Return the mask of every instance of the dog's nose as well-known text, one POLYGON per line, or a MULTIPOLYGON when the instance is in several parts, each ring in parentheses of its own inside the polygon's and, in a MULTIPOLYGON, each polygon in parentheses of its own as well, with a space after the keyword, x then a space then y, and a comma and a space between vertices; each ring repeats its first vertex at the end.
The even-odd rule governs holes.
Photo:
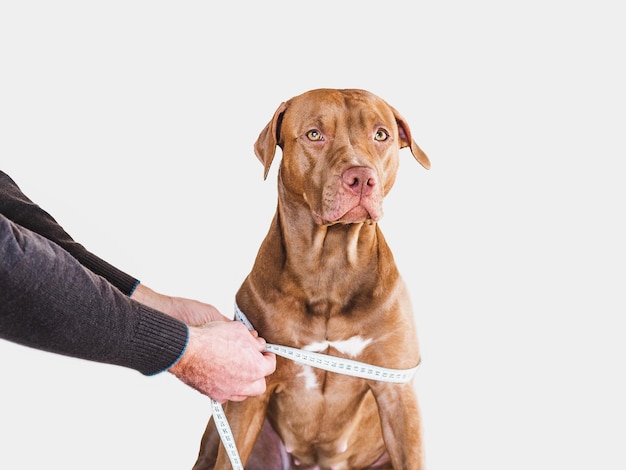
POLYGON ((345 171, 342 176, 342 179, 347 188, 356 194, 361 194, 365 195, 371 193, 378 184, 377 175, 371 168, 365 167, 352 167, 345 171))

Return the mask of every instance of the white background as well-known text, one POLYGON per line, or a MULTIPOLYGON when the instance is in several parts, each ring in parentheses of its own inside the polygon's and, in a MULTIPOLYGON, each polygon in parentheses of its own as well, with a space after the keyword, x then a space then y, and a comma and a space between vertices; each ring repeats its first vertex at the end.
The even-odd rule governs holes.
MULTIPOLYGON (((413 297, 423 358, 416 382, 423 412, 428 469, 626 469, 624 360, 625 272, 624 175, 626 107, 624 62, 626 37, 619 1, 434 2, 366 1, 271 2, 123 1, 51 1, 0 2, 0 167, 87 248, 159 291, 208 301, 230 315, 235 291, 249 270, 275 208, 276 165, 265 182, 251 146, 281 101, 315 87, 366 88, 387 100, 405 116, 417 142, 431 158, 432 170, 424 171, 404 149, 397 183, 386 201, 382 225, 413 297)), ((151 379, 131 370, 56 356, 0 341, 0 469, 190 469, 210 413, 207 399, 166 374, 151 379)))

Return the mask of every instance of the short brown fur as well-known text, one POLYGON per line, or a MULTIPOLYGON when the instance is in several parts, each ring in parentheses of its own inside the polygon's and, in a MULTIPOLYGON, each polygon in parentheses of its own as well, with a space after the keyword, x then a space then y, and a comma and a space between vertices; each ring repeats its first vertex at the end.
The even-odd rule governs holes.
MULTIPOLYGON (((408 292, 377 222, 382 215, 382 202, 395 181, 401 148, 407 147, 422 167, 430 168, 429 159, 413 140, 406 120, 382 99, 364 90, 317 89, 299 95, 281 104, 253 147, 267 174, 278 146, 283 150, 278 176, 278 208, 252 268, 236 296, 236 302, 266 342, 300 348, 315 344, 327 345, 322 352, 389 368, 407 369, 419 364, 419 353, 412 309, 408 292), (357 338, 364 342, 356 357, 347 356, 328 343, 357 338)), ((225 404, 225 411, 246 469, 423 469, 423 455, 420 416, 413 385, 379 382, 304 367, 278 356, 276 372, 267 379, 267 391, 263 396, 225 404)), ((208 423, 194 470, 230 469, 228 458, 219 442, 214 423, 208 423)))

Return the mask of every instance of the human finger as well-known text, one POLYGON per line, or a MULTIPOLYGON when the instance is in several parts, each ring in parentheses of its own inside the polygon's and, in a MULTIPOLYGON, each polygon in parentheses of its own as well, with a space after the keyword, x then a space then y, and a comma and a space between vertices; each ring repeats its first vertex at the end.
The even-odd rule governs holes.
POLYGON ((276 367, 276 356, 274 353, 268 352, 263 352, 263 362, 265 370, 266 371, 265 376, 272 374, 275 371, 276 367))
POLYGON ((258 338, 255 338, 257 346, 258 351, 262 352, 265 351, 266 347, 267 347, 267 343, 265 339, 261 337, 256 337, 258 338))

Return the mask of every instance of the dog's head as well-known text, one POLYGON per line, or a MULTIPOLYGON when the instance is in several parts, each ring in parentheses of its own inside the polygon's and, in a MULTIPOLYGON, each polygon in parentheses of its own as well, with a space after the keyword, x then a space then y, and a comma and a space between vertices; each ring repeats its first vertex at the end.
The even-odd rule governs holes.
POLYGON ((394 183, 398 167, 400 148, 409 147, 416 160, 426 169, 430 169, 430 160, 412 138, 409 126, 399 113, 382 99, 367 91, 355 89, 317 89, 303 93, 281 104, 270 121, 261 132, 254 146, 255 154, 264 166, 266 178, 278 145, 282 150, 282 160, 279 172, 279 197, 308 206, 315 222, 321 225, 344 223, 377 222, 382 216, 382 201, 394 183))

